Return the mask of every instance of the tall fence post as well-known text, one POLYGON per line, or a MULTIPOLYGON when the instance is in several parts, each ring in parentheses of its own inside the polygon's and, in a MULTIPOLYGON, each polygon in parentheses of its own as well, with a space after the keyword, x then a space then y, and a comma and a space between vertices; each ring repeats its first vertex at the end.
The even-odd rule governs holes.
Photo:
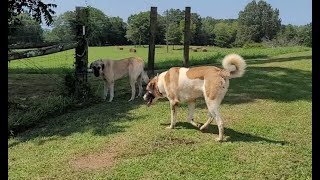
POLYGON ((75 79, 76 77, 75 86, 75 93, 76 97, 81 98, 86 98, 86 97, 88 90, 87 78, 88 58, 88 49, 87 36, 86 29, 87 31, 88 17, 89 13, 87 8, 83 7, 76 7, 76 39, 78 43, 78 44, 75 50, 76 57, 74 58, 76 59, 75 64, 75 79))
POLYGON ((190 20, 191 14, 190 16, 191 12, 190 14, 191 10, 191 7, 185 7, 185 19, 184 36, 184 63, 183 61, 184 67, 189 67, 189 53, 190 37, 190 20))
POLYGON ((151 7, 150 18, 150 33, 149 44, 148 61, 148 73, 149 77, 154 75, 154 66, 155 48, 155 37, 156 31, 157 13, 157 7, 151 7))

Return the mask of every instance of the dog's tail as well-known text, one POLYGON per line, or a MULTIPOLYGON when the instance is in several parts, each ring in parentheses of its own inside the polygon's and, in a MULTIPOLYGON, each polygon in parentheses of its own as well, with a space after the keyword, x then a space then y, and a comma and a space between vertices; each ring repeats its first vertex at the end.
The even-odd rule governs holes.
POLYGON ((141 76, 143 80, 146 84, 149 82, 149 78, 147 74, 143 69, 141 75, 141 76))
POLYGON ((225 56, 222 62, 223 68, 229 71, 230 71, 230 78, 233 78, 242 77, 245 72, 246 64, 246 63, 242 57, 240 55, 236 54, 230 54, 226 56, 225 56))

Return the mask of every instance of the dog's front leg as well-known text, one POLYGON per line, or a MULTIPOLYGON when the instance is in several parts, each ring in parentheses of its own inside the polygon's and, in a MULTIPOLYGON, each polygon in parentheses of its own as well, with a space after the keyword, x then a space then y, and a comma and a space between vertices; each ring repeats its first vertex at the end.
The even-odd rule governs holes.
POLYGON ((110 93, 109 102, 112 102, 114 95, 114 81, 111 81, 109 84, 110 93))
POLYGON ((105 80, 104 83, 104 87, 103 100, 106 100, 108 93, 108 84, 105 80))
POLYGON ((171 115, 171 122, 170 126, 166 127, 168 129, 173 129, 175 127, 176 121, 176 117, 177 113, 178 105, 173 103, 170 103, 171 115))

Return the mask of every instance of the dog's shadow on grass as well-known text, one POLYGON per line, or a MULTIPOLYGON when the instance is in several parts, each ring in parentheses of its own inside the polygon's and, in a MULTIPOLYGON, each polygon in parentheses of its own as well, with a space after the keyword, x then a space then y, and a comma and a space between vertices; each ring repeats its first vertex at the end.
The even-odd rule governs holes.
MULTIPOLYGON (((229 138, 227 138, 227 142, 263 142, 275 144, 286 145, 290 143, 286 141, 279 141, 266 138, 254 135, 248 133, 244 133, 236 131, 230 128, 226 128, 225 126, 224 131, 224 135, 229 138)), ((214 125, 210 124, 206 130, 201 131, 189 123, 187 122, 177 122, 175 128, 175 129, 179 130, 180 129, 194 129, 199 131, 200 132, 205 133, 214 134, 218 135, 218 129, 217 125, 214 125)), ((169 126, 171 124, 164 123, 159 125, 165 126, 169 126)), ((204 124, 199 123, 202 125, 204 124)))
POLYGON ((114 102, 104 101, 100 100, 88 107, 70 111, 57 117, 48 117, 45 122, 39 124, 32 128, 28 129, 14 137, 15 141, 8 143, 9 148, 30 140, 34 140, 35 145, 41 145, 49 141, 67 137, 74 133, 90 133, 96 136, 107 136, 113 134, 124 132, 130 127, 126 122, 130 121, 134 121, 138 119, 144 119, 146 115, 142 114, 136 114, 132 111, 139 106, 145 104, 141 97, 130 102, 128 100, 132 94, 124 92, 114 98, 114 102))

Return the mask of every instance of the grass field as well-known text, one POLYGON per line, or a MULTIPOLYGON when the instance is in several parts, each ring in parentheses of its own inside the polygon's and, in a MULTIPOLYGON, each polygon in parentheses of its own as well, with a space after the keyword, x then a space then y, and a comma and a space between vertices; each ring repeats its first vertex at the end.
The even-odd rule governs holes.
MULTIPOLYGON (((51 73, 59 73, 73 69, 74 58, 75 50, 69 50, 47 56, 42 56, 26 59, 11 61, 8 66, 9 69, 9 73, 40 73, 44 74, 51 73)), ((245 58, 265 58, 287 53, 309 51, 312 49, 305 47, 291 47, 269 48, 253 48, 251 49, 235 48, 230 49, 214 47, 206 47, 209 52, 192 52, 190 49, 190 65, 210 64, 214 63, 218 60, 221 60, 226 54, 233 53, 241 54, 245 58)), ((137 53, 130 53, 129 49, 134 46, 124 46, 124 50, 119 50, 113 46, 106 47, 89 47, 89 63, 97 59, 104 58, 117 59, 126 58, 132 56, 138 56, 143 58, 147 64, 148 52, 148 48, 138 47, 137 49, 137 53)), ((183 54, 182 46, 175 46, 175 51, 170 47, 167 54, 165 46, 157 46, 155 58, 155 69, 163 69, 175 66, 182 66, 183 54)))
MULTIPOLYGON (((141 98, 131 102, 126 102, 130 97, 130 90, 126 79, 116 82, 116 91, 114 102, 110 103, 98 101, 91 106, 77 110, 70 111, 61 115, 45 119, 43 123, 16 136, 8 139, 9 151, 8 157, 9 171, 9 179, 256 179, 312 179, 312 135, 311 130, 312 84, 311 49, 305 48, 246 49, 223 49, 213 48, 207 53, 190 54, 192 58, 200 64, 207 62, 208 58, 219 52, 223 58, 224 53, 237 52, 246 57, 248 65, 247 72, 242 78, 232 79, 230 83, 230 88, 220 108, 220 113, 225 123, 225 131, 228 141, 220 143, 213 140, 219 134, 215 121, 210 125, 208 131, 203 133, 193 127, 186 122, 187 112, 187 105, 182 105, 178 113, 178 121, 176 129, 172 130, 164 129, 170 122, 169 104, 167 100, 161 100, 154 106, 148 108, 141 98)), ((22 68, 18 60, 9 65, 9 76, 16 81, 20 77, 21 82, 43 76, 35 76, 32 69, 22 68)), ((117 49, 107 48, 94 48, 89 55, 90 60, 103 57, 105 53, 110 57, 122 58, 130 53, 110 53, 117 49)), ((203 99, 198 99, 196 107, 195 120, 202 123, 206 121, 207 111, 203 99)), ((155 55, 158 67, 165 67, 170 65, 163 62, 172 58, 159 54, 155 55)), ((90 75, 90 79, 97 94, 101 94, 102 88, 100 81, 90 75)), ((138 55, 146 59, 147 48, 142 50, 138 49, 138 55)), ((51 73, 57 72, 62 66, 58 65, 52 69, 51 73)), ((38 63, 45 68, 51 67, 41 60, 38 63)), ((33 91, 37 86, 41 90, 41 84, 31 85, 33 91)), ((172 52, 173 59, 179 59, 176 52, 172 52)), ((19 82, 12 82, 11 87, 17 87, 19 82)), ((213 64, 221 66, 218 58, 213 64)), ((26 92, 36 93, 26 88, 26 92)), ((173 64, 182 62, 173 60, 173 64)), ((18 98, 23 98, 23 92, 18 98)))

